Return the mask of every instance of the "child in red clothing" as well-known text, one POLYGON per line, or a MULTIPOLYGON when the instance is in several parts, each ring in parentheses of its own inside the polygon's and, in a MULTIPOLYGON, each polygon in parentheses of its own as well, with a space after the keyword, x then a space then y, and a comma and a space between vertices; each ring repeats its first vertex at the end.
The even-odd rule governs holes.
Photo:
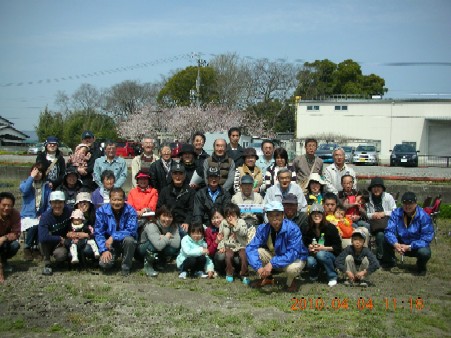
POLYGON ((217 249, 219 242, 223 239, 223 235, 219 233, 219 229, 220 225, 224 218, 222 207, 216 206, 210 211, 210 218, 211 222, 210 226, 206 228, 205 233, 205 239, 209 253, 210 258, 213 260, 215 266, 215 270, 218 271, 218 269, 225 269, 225 263, 224 261, 225 257, 223 253, 219 253, 217 249), (221 257, 224 256, 224 258, 221 257))
POLYGON ((326 216, 326 220, 332 224, 336 226, 341 238, 343 239, 347 239, 351 238, 353 230, 352 223, 353 222, 349 219, 351 218, 346 217, 346 209, 341 205, 337 205, 336 209, 333 215, 330 215, 326 216))

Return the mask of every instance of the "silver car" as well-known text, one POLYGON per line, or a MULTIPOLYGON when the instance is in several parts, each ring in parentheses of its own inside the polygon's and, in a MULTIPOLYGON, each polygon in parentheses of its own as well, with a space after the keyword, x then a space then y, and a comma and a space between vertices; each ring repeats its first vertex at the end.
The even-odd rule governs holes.
POLYGON ((345 152, 345 162, 348 163, 352 163, 352 157, 355 150, 355 148, 351 146, 342 146, 342 148, 345 152))
POLYGON ((362 144, 364 145, 359 145, 356 149, 354 153, 352 163, 356 165, 364 164, 377 165, 379 164, 379 160, 378 153, 376 147, 377 146, 362 144))
MULTIPOLYGON (((28 154, 32 155, 36 155, 41 152, 44 151, 44 143, 41 142, 29 147, 27 153, 28 154)), ((59 143, 58 149, 59 149, 63 156, 65 156, 72 155, 73 151, 71 151, 73 150, 63 143, 59 143)))

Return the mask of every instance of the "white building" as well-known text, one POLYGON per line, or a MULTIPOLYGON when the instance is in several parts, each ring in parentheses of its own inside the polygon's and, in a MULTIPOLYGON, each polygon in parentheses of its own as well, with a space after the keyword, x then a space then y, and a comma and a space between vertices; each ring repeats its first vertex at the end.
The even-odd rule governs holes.
MULTIPOLYGON (((380 145, 380 159, 389 160, 390 151, 396 144, 406 142, 413 143, 422 155, 451 156, 451 100, 395 100, 379 99, 367 100, 345 99, 331 99, 329 100, 311 100, 299 101, 296 108, 296 139, 303 141, 306 137, 331 134, 344 136, 355 143, 359 140, 373 142, 380 145)), ((301 153, 302 143, 298 143, 297 153, 301 153)))

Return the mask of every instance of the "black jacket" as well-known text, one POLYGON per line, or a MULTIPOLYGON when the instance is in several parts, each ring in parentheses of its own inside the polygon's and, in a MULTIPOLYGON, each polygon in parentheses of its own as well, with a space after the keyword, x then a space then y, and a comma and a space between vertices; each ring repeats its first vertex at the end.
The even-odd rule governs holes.
MULTIPOLYGON (((170 184, 172 180, 171 174, 171 170, 170 170, 166 173, 164 166, 162 162, 164 160, 160 159, 151 164, 149 171, 151 176, 150 183, 153 188, 157 189, 158 193, 160 194, 160 193, 164 187, 170 184)), ((172 166, 172 161, 171 164, 172 166)))
POLYGON ((337 268, 343 272, 346 272, 346 263, 345 265, 346 257, 349 255, 353 256, 355 264, 359 267, 365 257, 369 260, 369 265, 367 270, 369 275, 370 274, 377 270, 380 266, 378 261, 375 255, 368 248, 364 247, 359 255, 356 255, 353 245, 350 245, 344 249, 336 259, 335 261, 337 268))
POLYGON ((221 187, 219 194, 214 202, 213 201, 208 193, 208 186, 203 188, 196 192, 194 199, 193 223, 202 223, 208 226, 210 225, 210 213, 213 207, 218 205, 224 208, 231 200, 231 196, 228 191, 224 191, 221 187))
POLYGON ((174 223, 179 224, 186 223, 191 224, 193 211, 195 191, 194 189, 190 188, 188 184, 184 184, 182 188, 177 189, 172 182, 170 184, 164 187, 158 197, 157 209, 163 205, 167 205, 173 209, 174 219, 174 223))
MULTIPOLYGON (((326 222, 320 229, 320 233, 324 233, 325 242, 324 246, 330 247, 334 248, 332 252, 335 256, 339 255, 342 249, 342 244, 340 236, 336 227, 330 223, 326 222)), ((317 237, 313 229, 310 229, 308 224, 301 228, 302 235, 302 239, 304 244, 307 248, 312 242, 315 237, 318 242, 321 237, 317 237)))
MULTIPOLYGON (((47 175, 45 175, 45 180, 51 183, 52 183, 53 187, 52 190, 55 190, 62 182, 65 175, 66 169, 65 161, 63 155, 62 157, 62 153, 58 149, 56 153, 56 162, 55 166, 57 170, 57 178, 55 179, 48 179, 47 175)), ((52 162, 52 161, 46 159, 46 153, 45 151, 37 154, 36 161, 37 162, 43 163, 44 167, 44 173, 46 173, 50 166, 52 162)))
POLYGON ((244 160, 243 156, 244 152, 244 148, 239 145, 238 144, 237 150, 232 150, 230 144, 228 144, 226 149, 226 153, 228 157, 234 160, 235 166, 237 168, 243 165, 244 164, 244 160))

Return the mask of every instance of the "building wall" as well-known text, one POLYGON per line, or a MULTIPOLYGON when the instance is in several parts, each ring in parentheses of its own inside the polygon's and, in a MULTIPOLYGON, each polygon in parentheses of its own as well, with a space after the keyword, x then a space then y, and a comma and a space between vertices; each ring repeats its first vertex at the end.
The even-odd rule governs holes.
MULTIPOLYGON (((431 136, 427 133, 434 129, 429 128, 431 124, 441 123, 445 128, 449 128, 449 144, 451 144, 451 101, 418 102, 389 100, 367 101, 352 101, 342 100, 338 101, 299 101, 297 108, 297 121, 296 138, 301 140, 309 136, 316 136, 331 133, 359 139, 381 140, 380 158, 388 161, 391 150, 395 144, 405 142, 415 142, 420 154, 428 154, 431 150, 429 143, 431 136), (319 106, 319 110, 307 110, 307 106, 319 106), (335 106, 347 106, 347 110, 335 110, 335 106)), ((298 147, 297 152, 301 152, 298 147)), ((451 155, 450 149, 448 155, 451 155)))

